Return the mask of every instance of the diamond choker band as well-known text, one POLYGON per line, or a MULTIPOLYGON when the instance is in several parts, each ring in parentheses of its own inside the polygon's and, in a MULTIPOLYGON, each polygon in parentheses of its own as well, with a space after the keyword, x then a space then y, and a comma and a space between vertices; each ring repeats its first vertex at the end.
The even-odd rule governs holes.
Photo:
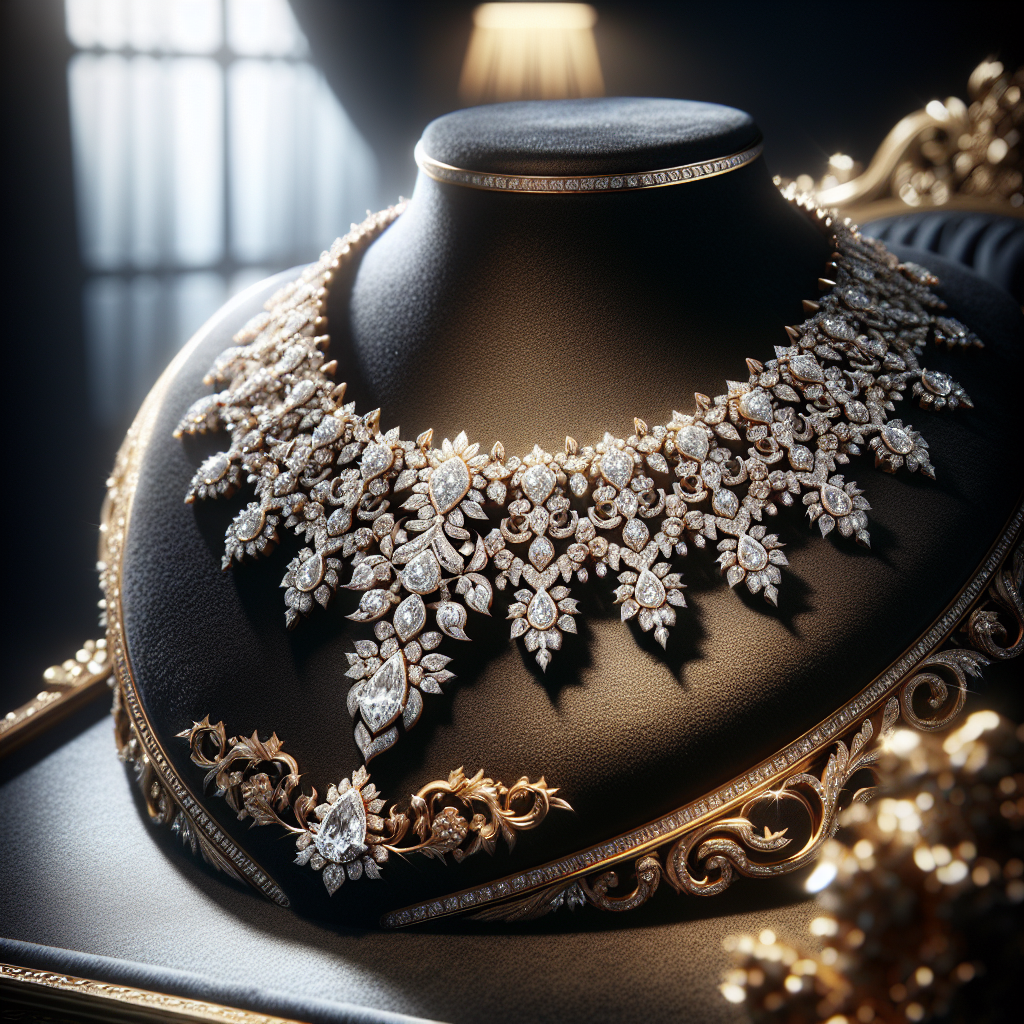
POLYGON ((462 169, 436 161, 426 154, 421 143, 416 146, 415 159, 420 169, 437 181, 490 191, 558 193, 573 192, 614 192, 666 186, 685 183, 725 174, 755 160, 763 151, 763 144, 760 140, 750 148, 722 157, 653 171, 592 176, 514 176, 462 169))

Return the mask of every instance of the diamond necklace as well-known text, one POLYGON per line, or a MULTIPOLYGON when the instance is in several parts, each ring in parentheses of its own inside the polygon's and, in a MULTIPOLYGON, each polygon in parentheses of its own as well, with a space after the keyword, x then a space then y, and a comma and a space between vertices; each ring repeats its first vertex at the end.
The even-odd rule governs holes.
POLYGON ((803 305, 808 316, 766 362, 746 359, 747 375, 713 398, 697 393, 693 413, 674 412, 668 424, 653 427, 636 418, 632 435, 583 446, 567 436, 563 451, 508 456, 500 442, 485 452, 462 433, 436 447, 429 429, 411 441, 380 425, 381 410, 359 415, 334 379, 338 363, 327 360, 324 309, 328 285, 341 262, 351 260, 403 212, 404 203, 367 218, 275 296, 237 335, 204 380, 223 389, 195 401, 177 427, 176 436, 226 429, 231 446, 201 463, 184 500, 226 496, 247 485, 256 495, 226 529, 223 568, 269 552, 287 529, 304 542, 282 579, 287 626, 331 599, 339 586, 362 594, 349 619, 368 627, 349 655, 347 707, 356 721, 354 739, 367 763, 419 720, 426 694, 438 694, 453 677, 449 656, 437 650, 446 638, 466 642, 471 613, 490 615, 496 590, 512 592, 505 611, 512 631, 544 670, 580 614, 570 586, 613 576, 622 621, 634 620, 664 647, 679 610, 686 606, 678 563, 691 548, 715 547, 725 580, 775 603, 787 556, 764 520, 799 501, 824 537, 833 531, 868 546, 868 500, 838 469, 868 446, 877 468, 934 474, 924 437, 892 413, 907 391, 925 409, 946 411, 973 404, 951 376, 923 368, 918 360, 930 340, 953 348, 982 345, 958 320, 944 316, 931 273, 896 257, 790 188, 782 193, 828 235, 835 249, 823 297, 803 305))

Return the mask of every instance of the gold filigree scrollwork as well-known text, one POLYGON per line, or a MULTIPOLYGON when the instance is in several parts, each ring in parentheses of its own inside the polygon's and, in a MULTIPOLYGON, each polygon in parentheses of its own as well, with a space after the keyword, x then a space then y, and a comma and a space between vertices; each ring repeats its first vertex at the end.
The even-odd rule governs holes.
POLYGON ((108 689, 111 667, 105 639, 86 641, 73 657, 46 669, 43 674, 43 687, 31 700, 0 717, 0 758, 9 754, 68 714, 92 700, 108 689))
POLYGON ((649 900, 660 884, 662 873, 661 864, 657 856, 647 855, 638 859, 635 866, 636 886, 633 892, 621 897, 609 896, 607 890, 617 888, 619 884, 618 873, 612 870, 601 873, 591 885, 585 878, 580 880, 579 885, 588 902, 601 909, 611 911, 621 911, 635 909, 649 900))
POLYGON ((647 902, 659 887, 662 876, 662 865, 657 855, 649 854, 638 858, 634 866, 636 884, 633 891, 623 896, 610 896, 608 891, 620 887, 620 873, 615 870, 604 870, 590 880, 584 877, 545 888, 528 896, 485 909, 471 916, 475 920, 515 922, 534 920, 566 906, 573 910, 588 903, 602 910, 615 912, 635 909, 647 902))
POLYGON ((1013 659, 1024 652, 1024 600, 1021 595, 1024 584, 1024 546, 1019 545, 1012 554, 1009 565, 1005 564, 999 569, 987 591, 985 603, 974 610, 968 619, 967 632, 970 644, 990 657, 1001 660, 1013 659), (1001 613, 1005 613, 1012 621, 1017 633, 1016 638, 1012 643, 1006 643, 1009 634, 1001 618, 1001 613))
POLYGON ((976 66, 968 82, 969 104, 956 97, 933 101, 899 121, 880 144, 866 169, 844 153, 832 155, 826 174, 816 183, 809 174, 797 179, 798 187, 813 192, 819 205, 836 208, 863 223, 877 216, 911 209, 976 208, 1019 217, 1024 211, 1024 149, 1021 145, 1021 131, 1024 126, 1024 68, 1010 74, 1001 62, 988 60, 976 66))
POLYGON ((990 663, 988 659, 974 651, 955 648, 938 652, 921 662, 914 674, 901 686, 900 697, 903 716, 908 723, 921 730, 933 731, 943 729, 959 716, 966 701, 968 676, 977 677, 981 675, 982 668, 990 663), (921 687, 927 685, 931 693, 926 702, 928 709, 936 714, 925 717, 918 714, 914 706, 914 697, 921 687), (951 696, 949 686, 942 673, 953 676, 953 692, 951 696))
MULTIPOLYGON (((932 732, 952 724, 964 707, 969 677, 977 677, 989 662, 990 648, 979 652, 954 645, 956 624, 979 620, 972 614, 994 602, 1011 611, 1021 606, 1022 548, 1016 545, 1024 510, 1020 510, 975 578, 932 629, 928 642, 914 646, 910 654, 833 716, 766 762, 706 797, 619 838, 539 868, 445 898, 391 912, 383 920, 388 927, 400 927, 470 909, 475 920, 528 921, 568 905, 570 909, 587 904, 608 910, 631 909, 644 903, 656 890, 662 874, 679 893, 711 895, 724 891, 738 875, 765 878, 786 874, 809 864, 836 829, 839 811, 848 802, 869 800, 876 790, 875 764, 886 737, 901 717, 908 726, 932 732), (798 840, 787 827, 774 830, 756 825, 764 810, 781 803, 791 804, 810 825, 806 838, 798 840), (637 890, 625 897, 607 896, 619 884, 616 870, 633 859, 636 864, 637 890), (741 806, 734 797, 754 783, 741 806), (860 785, 864 775, 875 776, 870 785, 860 785)), ((1020 646, 1003 648, 1011 658, 1020 646)))
POLYGON ((392 853, 402 856, 416 853, 443 861, 449 853, 456 862, 481 851, 493 854, 500 836, 511 850, 518 832, 537 828, 552 808, 572 809, 543 778, 533 783, 525 776, 510 787, 486 777, 482 770, 469 778, 460 767, 445 780, 432 781, 411 796, 408 814, 392 804, 386 819, 382 815, 386 806, 364 766, 328 789, 323 803, 313 788, 308 795, 300 790, 298 765, 275 734, 262 742, 255 731, 251 737, 227 737, 224 723, 211 724, 208 716, 177 735, 188 740, 193 763, 207 770, 203 786, 217 785, 215 795, 224 798, 240 820, 251 819, 254 825, 278 825, 296 838, 296 863, 322 872, 323 882, 331 895, 347 880, 376 879, 392 853), (410 832, 417 841, 400 846, 410 832))
MULTIPOLYGON (((794 871, 813 860, 824 843, 834 833, 841 797, 851 779, 864 768, 872 771, 878 756, 877 747, 868 745, 875 731, 870 718, 864 720, 849 747, 842 741, 837 742, 820 777, 805 771, 788 777, 779 788, 760 793, 744 804, 738 817, 714 822, 682 838, 670 850, 666 859, 666 879, 677 891, 697 895, 714 895, 728 887, 737 873, 750 877, 768 877, 794 871), (756 805, 775 800, 793 800, 806 811, 811 825, 810 835, 800 849, 781 859, 768 856, 788 847, 791 841, 785 828, 773 833, 766 825, 762 836, 749 818, 756 805)), ((878 738, 883 739, 892 729, 899 717, 899 702, 893 697, 884 707, 878 738)), ((874 791, 870 788, 861 788, 852 794, 853 800, 866 800, 874 791)))

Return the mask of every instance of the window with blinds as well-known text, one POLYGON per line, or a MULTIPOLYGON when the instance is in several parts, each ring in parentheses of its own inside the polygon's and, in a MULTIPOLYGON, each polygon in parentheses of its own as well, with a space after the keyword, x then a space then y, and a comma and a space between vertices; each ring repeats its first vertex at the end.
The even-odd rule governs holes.
POLYGON ((310 260, 378 202, 375 157, 308 56, 308 45, 285 0, 66 0, 66 30, 75 51, 67 68, 82 255, 89 275, 84 295, 91 392, 98 420, 113 427, 132 413, 174 351, 230 296, 269 273, 310 260))

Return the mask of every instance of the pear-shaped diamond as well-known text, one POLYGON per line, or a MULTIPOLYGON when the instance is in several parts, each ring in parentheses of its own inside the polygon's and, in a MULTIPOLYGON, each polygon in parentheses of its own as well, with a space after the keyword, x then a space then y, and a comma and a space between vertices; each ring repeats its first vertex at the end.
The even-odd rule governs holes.
POLYGON ((660 579, 649 570, 645 569, 641 572, 634 589, 634 598, 643 608, 654 609, 659 608, 666 601, 666 590, 660 579))
POLYGON ((633 469, 633 460, 629 454, 617 448, 612 448, 601 457, 600 466, 601 473, 609 483, 621 490, 629 483, 633 469))
POLYGON ((805 446, 798 444, 793 444, 789 450, 789 459, 790 463, 795 470, 808 471, 813 470, 814 464, 814 458, 812 452, 805 446))
POLYGON ((547 465, 541 464, 529 467, 523 475, 521 485, 524 494, 536 505, 543 504, 553 491, 557 481, 555 475, 547 465))
POLYGON ((740 566, 749 572, 757 572, 765 568, 768 563, 768 553, 762 544, 747 534, 742 534, 739 538, 737 552, 737 559, 740 566))
POLYGON ((804 354, 792 357, 789 361, 789 369, 797 379, 805 382, 816 383, 823 383, 825 379, 824 372, 817 360, 812 356, 804 354))
POLYGON ((236 517, 234 525, 236 538, 240 541, 247 542, 254 540, 263 530, 265 523, 265 513, 261 507, 253 505, 245 509, 236 517))
POLYGON ((439 587, 442 576, 438 561, 432 550, 426 549, 409 561, 401 575, 403 586, 409 591, 415 594, 429 594, 433 592, 439 587))
POLYGON ((739 509, 739 501, 735 493, 725 488, 722 488, 714 493, 712 500, 712 506, 715 512, 719 515, 726 518, 734 518, 739 509))
POLYGON ((394 454, 390 446, 373 443, 368 445, 364 450, 360 468, 361 475, 367 480, 372 479, 384 472, 391 466, 394 460, 394 454))
POLYGON ((432 472, 428 487, 431 500, 438 512, 443 515, 455 507, 470 489, 471 481, 467 465, 457 456, 453 456, 444 462, 432 472))
POLYGON ((327 531, 329 536, 337 536, 345 532, 350 528, 352 520, 352 509, 344 506, 335 510, 328 519, 327 524, 327 531))
POLYGON ((311 592, 320 584, 324 574, 324 564, 323 557, 319 554, 315 554, 302 562, 295 574, 295 585, 301 592, 311 592))
POLYGON ((220 453, 209 457, 202 463, 198 474, 204 484, 209 486, 215 484, 224 477, 230 466, 230 462, 226 454, 220 453))
POLYGON ((702 463, 709 452, 709 439, 704 429, 696 425, 688 425, 680 429, 677 435, 676 445, 679 451, 686 456, 702 463))
POLYGON ((624 527, 622 535, 625 542, 633 551, 640 551, 646 544, 649 538, 649 530, 642 520, 633 518, 629 520, 624 527))
POLYGON ((557 619, 558 613, 557 606, 545 588, 541 588, 531 599, 527 609, 527 619, 530 625, 539 630, 543 631, 552 627, 557 619))
POLYGON ((768 394, 762 388, 755 388, 754 390, 747 392, 740 397, 738 405, 743 416, 749 420, 759 423, 771 423, 773 418, 772 402, 768 394))
POLYGON ((323 858, 334 863, 346 863, 365 853, 366 821, 365 807, 359 790, 352 788, 341 795, 321 823, 315 838, 315 846, 323 858))
POLYGON ((848 515, 852 510, 852 501, 849 495, 841 488, 830 484, 824 484, 820 489, 821 502, 827 512, 835 517, 842 517, 848 515))
POLYGON ((377 733, 396 719, 404 706, 408 687, 404 655, 399 651, 388 659, 359 689, 358 702, 364 720, 373 733, 377 733))
POLYGON ((945 396, 949 395, 953 387, 953 382, 952 378, 942 372, 930 370, 925 370, 922 374, 922 381, 926 388, 933 393, 940 396, 945 396))
POLYGON ((534 538, 529 549, 528 556, 531 563, 536 569, 543 571, 554 557, 555 552, 552 542, 546 537, 539 536, 534 538))
POLYGON ((422 629, 426 623, 426 610, 423 600, 419 595, 414 593, 401 602, 395 612, 393 624, 399 639, 403 644, 415 637, 422 629))

